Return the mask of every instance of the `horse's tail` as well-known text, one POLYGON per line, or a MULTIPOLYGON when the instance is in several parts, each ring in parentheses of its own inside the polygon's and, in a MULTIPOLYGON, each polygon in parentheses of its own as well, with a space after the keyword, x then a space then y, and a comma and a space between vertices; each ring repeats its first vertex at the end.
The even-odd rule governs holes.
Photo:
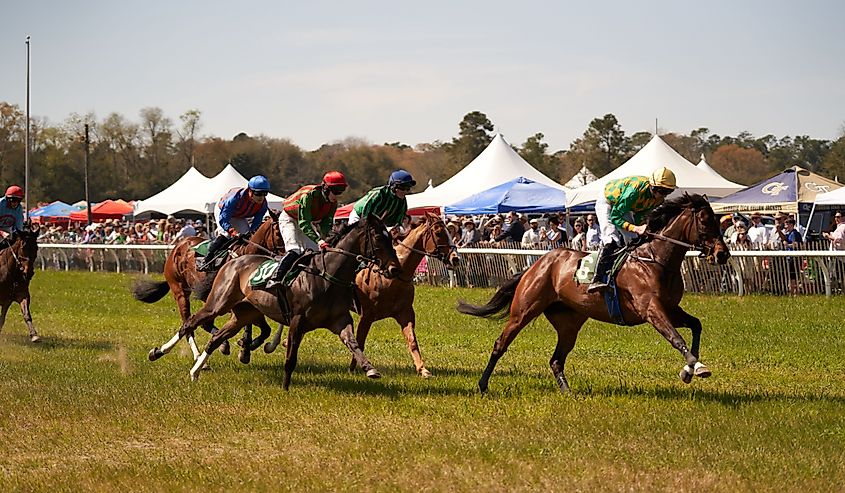
POLYGON ((136 300, 147 303, 153 303, 159 300, 167 294, 170 289, 169 284, 165 281, 158 282, 149 280, 136 279, 131 287, 132 295, 136 300))
POLYGON ((219 270, 213 270, 209 272, 201 279, 192 285, 191 288, 194 297, 204 302, 206 301, 211 291, 213 284, 213 282, 219 270))
POLYGON ((511 304, 515 295, 516 288, 525 272, 524 271, 517 274, 503 285, 493 296, 487 304, 480 306, 469 304, 463 301, 458 302, 457 310, 462 313, 480 317, 495 318, 505 318, 509 312, 511 304))

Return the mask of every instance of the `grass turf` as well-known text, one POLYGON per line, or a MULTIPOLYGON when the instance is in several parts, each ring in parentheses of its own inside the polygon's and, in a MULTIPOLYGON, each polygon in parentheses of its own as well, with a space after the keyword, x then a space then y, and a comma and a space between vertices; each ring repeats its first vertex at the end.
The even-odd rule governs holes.
POLYGON ((417 294, 418 337, 426 364, 435 376, 427 381, 416 376, 398 326, 393 321, 380 321, 370 333, 366 354, 385 377, 374 381, 346 371, 350 355, 334 335, 322 329, 305 336, 290 393, 281 389, 283 355, 255 352, 250 366, 216 353, 198 383, 189 382, 190 352, 184 342, 158 362, 147 362, 147 350, 166 341, 179 326, 171 296, 151 306, 135 302, 128 293, 129 275, 39 271, 33 282, 33 315, 44 342, 32 345, 15 304, 0 337, 0 491, 336 490, 341 491, 549 491, 841 491, 845 480, 845 388, 841 299, 686 296, 682 306, 703 321, 702 359, 715 374, 686 386, 676 377, 683 360, 650 326, 623 328, 589 321, 566 365, 573 395, 559 395, 547 364, 557 336, 543 318, 522 331, 495 370, 487 397, 478 395, 476 383, 503 324, 458 314, 453 308, 458 297, 485 303, 493 291, 420 287, 417 294))

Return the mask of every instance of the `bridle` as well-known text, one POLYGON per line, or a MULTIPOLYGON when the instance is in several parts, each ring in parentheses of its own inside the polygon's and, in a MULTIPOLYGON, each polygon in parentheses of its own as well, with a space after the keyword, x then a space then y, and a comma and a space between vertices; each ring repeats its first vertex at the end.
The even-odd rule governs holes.
POLYGON ((424 244, 428 244, 429 238, 434 246, 433 251, 421 250, 407 245, 402 241, 397 241, 396 243, 412 252, 428 257, 437 259, 446 264, 448 263, 448 258, 453 251, 457 251, 457 247, 449 241, 448 245, 445 245, 438 243, 438 239, 434 232, 433 228, 434 224, 430 223, 426 223, 425 228, 424 244), (445 246, 448 246, 449 252, 444 254, 440 249, 445 246))
POLYGON ((701 252, 700 257, 710 260, 715 252, 715 241, 708 244, 707 240, 710 235, 702 229, 702 225, 695 214, 699 209, 689 206, 680 214, 673 218, 670 224, 673 224, 683 216, 688 213, 694 217, 689 222, 685 232, 687 237, 691 237, 692 229, 695 223, 695 231, 696 243, 690 243, 677 239, 668 237, 662 234, 654 232, 647 232, 648 236, 687 248, 691 250, 696 250, 701 252))
POLYGON ((278 230, 278 219, 272 219, 271 217, 269 239, 270 248, 264 247, 264 246, 249 239, 242 239, 244 246, 251 245, 260 251, 265 253, 272 257, 278 254, 278 246, 276 242, 276 230, 278 230))
MULTIPOLYGON (((15 264, 18 268, 19 272, 26 277, 26 273, 25 264, 29 261, 29 257, 17 254, 14 249, 16 242, 9 241, 9 238, 3 238, 1 242, 7 243, 8 245, 7 249, 14 260, 15 264)), ((20 236, 21 250, 23 251, 25 244, 26 240, 26 236, 20 236)))
POLYGON ((322 264, 322 270, 317 270, 306 267, 304 271, 322 278, 334 284, 346 287, 350 287, 355 286, 354 277, 352 281, 344 281, 329 273, 326 264, 326 253, 337 253, 354 259, 366 268, 370 268, 375 272, 384 272, 384 267, 383 263, 378 257, 379 253, 382 249, 374 239, 373 234, 378 234, 373 226, 368 223, 365 224, 364 239, 365 243, 363 253, 356 253, 336 247, 327 247, 322 249, 317 253, 322 264))

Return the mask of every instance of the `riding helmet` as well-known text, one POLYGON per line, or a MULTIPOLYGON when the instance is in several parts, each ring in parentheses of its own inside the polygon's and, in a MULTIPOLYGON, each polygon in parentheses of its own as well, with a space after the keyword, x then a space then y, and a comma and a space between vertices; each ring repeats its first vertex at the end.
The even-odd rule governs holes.
POLYGON ((406 185, 415 186, 416 182, 410 173, 404 170, 400 169, 393 172, 390 176, 388 184, 389 186, 406 185))
POLYGON ((258 175, 251 177, 248 183, 248 189, 255 191, 262 191, 269 192, 270 188, 269 180, 265 177, 261 175, 258 175))
POLYGON ((13 197, 23 199, 24 197, 24 191, 21 187, 16 185, 11 185, 13 186, 8 187, 5 193, 5 197, 13 197))
POLYGON ((660 167, 653 172, 650 178, 650 184, 654 186, 672 189, 677 188, 675 174, 669 169, 665 167, 660 167))
POLYGON ((347 187, 348 185, 345 176, 339 171, 329 171, 324 174, 322 181, 326 186, 333 187, 347 187))

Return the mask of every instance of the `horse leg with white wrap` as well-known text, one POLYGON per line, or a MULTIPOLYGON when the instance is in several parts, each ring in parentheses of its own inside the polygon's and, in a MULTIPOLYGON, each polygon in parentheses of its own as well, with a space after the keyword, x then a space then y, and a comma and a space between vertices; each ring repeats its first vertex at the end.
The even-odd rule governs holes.
MULTIPOLYGON (((685 341, 676 329, 674 325, 682 326, 683 322, 674 322, 660 302, 655 298, 649 306, 648 312, 645 317, 672 346, 679 351, 686 361, 686 365, 682 369, 678 376, 686 383, 690 383, 693 375, 706 378, 711 375, 710 370, 698 360, 698 344, 700 337, 701 325, 697 318, 693 324, 697 324, 697 329, 693 327, 693 352, 688 349, 685 341)), ((679 312, 689 316, 678 307, 679 312)), ((688 321, 685 316, 683 321, 688 321)), ((675 317, 680 318, 680 314, 675 317)))

